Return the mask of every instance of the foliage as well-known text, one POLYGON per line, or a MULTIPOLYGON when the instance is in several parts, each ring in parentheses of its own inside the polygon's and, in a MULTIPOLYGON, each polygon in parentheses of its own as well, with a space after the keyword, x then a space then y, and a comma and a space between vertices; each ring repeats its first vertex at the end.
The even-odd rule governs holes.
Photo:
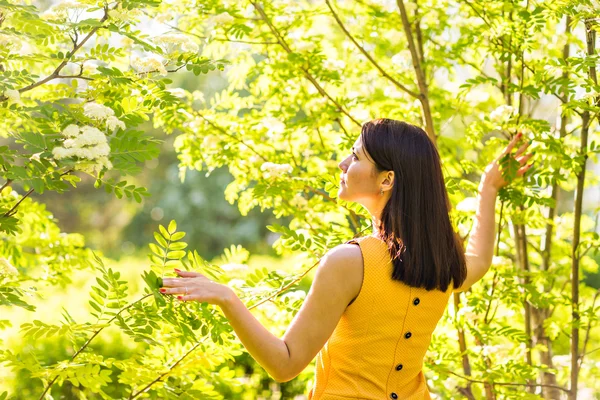
MULTIPOLYGON (((160 281, 174 265, 203 272, 213 280, 235 286, 243 302, 281 317, 269 319, 270 329, 278 334, 301 305, 305 291, 297 285, 328 249, 370 228, 369 215, 360 206, 337 199, 337 161, 349 150, 363 121, 382 115, 423 125, 440 152, 454 209, 451 218, 466 241, 471 230, 479 172, 519 129, 535 142, 536 165, 523 179, 500 192, 498 244, 492 272, 464 295, 456 296, 432 341, 425 366, 431 390, 444 398, 557 398, 550 388, 578 386, 569 371, 579 368, 584 389, 596 390, 598 330, 598 288, 586 285, 574 272, 590 275, 598 273, 598 244, 596 209, 581 209, 582 192, 599 181, 587 168, 586 160, 597 161, 600 94, 596 73, 597 64, 595 2, 588 0, 538 3, 429 1, 249 2, 248 6, 216 0, 170 3, 147 1, 61 3, 42 13, 34 6, 0 0, 0 74, 0 132, 11 143, 0 148, 0 171, 5 181, 0 204, 1 255, 6 258, 6 271, 0 275, 0 305, 33 309, 25 297, 45 284, 66 286, 72 270, 94 266, 98 278, 89 293, 90 318, 79 323, 65 311, 62 323, 35 318, 21 326, 23 336, 32 340, 60 337, 72 352, 61 359, 40 362, 34 351, 1 350, 0 361, 40 385, 39 398, 69 389, 83 396, 177 398, 227 398, 242 385, 223 363, 243 354, 222 312, 206 303, 179 303, 159 294, 160 281), (141 276, 146 285, 140 297, 133 297, 120 271, 105 267, 101 257, 91 253, 80 236, 61 234, 42 204, 30 199, 31 192, 65 192, 81 179, 74 173, 91 175, 108 192, 141 202, 148 190, 130 183, 126 178, 140 172, 140 163, 157 157, 160 142, 138 128, 150 118, 156 128, 177 134, 174 145, 180 161, 180 179, 188 168, 210 171, 226 165, 233 178, 224 195, 244 215, 258 207, 290 221, 287 225, 272 224, 268 229, 280 235, 273 248, 281 255, 303 254, 302 264, 290 272, 259 267, 234 282, 229 273, 188 248, 175 222, 159 227, 149 248, 150 265, 141 276), (226 71, 229 86, 209 100, 199 92, 171 87, 170 72, 202 74, 225 67, 231 61, 226 71), (118 359, 93 350, 92 345, 110 326, 141 349, 118 359), (151 18, 176 32, 149 37, 140 23, 151 18), (558 191, 574 192, 574 205, 559 207, 558 191), (570 354, 569 343, 575 331, 582 334, 576 354, 570 354), (21 196, 10 187, 18 182, 26 193, 21 196), (110 391, 118 382, 120 393, 110 391), (575 366, 563 361, 574 357, 575 366)), ((223 256, 230 264, 246 262, 247 254, 235 246, 223 256)), ((507 177, 515 174, 515 160, 507 156, 501 163, 507 177)))

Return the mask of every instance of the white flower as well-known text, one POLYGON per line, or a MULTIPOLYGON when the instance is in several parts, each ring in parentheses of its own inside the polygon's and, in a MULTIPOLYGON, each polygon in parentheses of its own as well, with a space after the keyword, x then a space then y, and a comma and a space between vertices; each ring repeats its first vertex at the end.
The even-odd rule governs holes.
POLYGON ((118 22, 129 21, 134 18, 144 14, 138 9, 123 9, 120 3, 117 8, 112 10, 108 12, 110 18, 118 22))
POLYGON ((226 284, 230 287, 241 287, 245 285, 247 285, 246 284, 245 280, 239 279, 232 279, 226 284))
POLYGON ((87 9, 88 6, 74 1, 69 0, 65 0, 60 3, 57 4, 52 7, 56 12, 75 10, 80 10, 87 9))
POLYGON ((98 65, 95 64, 85 63, 83 67, 83 73, 86 75, 90 75, 95 74, 98 72, 97 69, 98 65))
POLYGON ((64 145, 65 148, 81 148, 85 146, 106 143, 106 136, 101 131, 94 127, 89 126, 85 126, 81 128, 81 135, 80 135, 73 139, 69 139, 65 140, 64 145))
POLYGON ((110 151, 110 146, 106 143, 101 143, 96 146, 88 148, 92 153, 92 159, 96 159, 101 157, 105 157, 109 155, 110 151))
POLYGON ((172 88, 166 90, 171 93, 173 95, 180 98, 184 98, 187 96, 187 92, 184 89, 180 88, 172 88))
POLYGON ((412 58, 411 53, 407 50, 403 50, 391 57, 391 62, 396 65, 402 70, 412 68, 412 58))
POLYGON ((72 138, 78 136, 80 132, 80 130, 78 126, 73 124, 69 124, 62 132, 62 135, 66 137, 72 138))
POLYGON ((457 312, 457 316, 459 316, 464 315, 465 319, 472 321, 477 319, 478 315, 474 312, 474 308, 470 306, 464 306, 457 312))
POLYGON ((41 19, 43 19, 47 21, 58 21, 66 19, 67 16, 66 13, 59 13, 51 9, 49 9, 40 14, 41 19))
POLYGON ((469 91, 465 97, 466 100, 474 104, 478 104, 478 103, 487 101, 490 97, 490 94, 486 91, 475 88, 469 91))
POLYGON ((308 202, 305 197, 299 194, 298 194, 290 201, 290 205, 291 205, 299 209, 301 209, 305 208, 308 204, 308 202))
POLYGON ((107 157, 101 157, 93 162, 86 162, 82 163, 77 167, 82 171, 90 174, 99 173, 103 168, 112 169, 112 164, 107 157))
POLYGON ((336 59, 330 58, 332 59, 325 59, 324 64, 325 68, 329 69, 340 70, 345 68, 346 67, 346 63, 342 60, 336 59))
POLYGON ((13 47, 20 47, 20 42, 18 38, 11 36, 3 34, 0 34, 0 48, 9 49, 13 47))
POLYGON ((121 46, 125 48, 127 48, 131 47, 134 43, 134 42, 131 38, 127 37, 123 37, 120 42, 121 46))
POLYGON ((199 48, 197 44, 187 36, 182 34, 167 34, 154 38, 153 41, 154 43, 164 48, 167 54, 183 53, 187 53, 191 52, 194 53, 198 52, 199 48))
POLYGON ((229 24, 234 22, 235 20, 236 19, 227 12, 224 12, 214 16, 213 19, 214 22, 220 24, 229 24))
MULTIPOLYGON (((71 157, 76 157, 79 159, 75 166, 76 169, 92 174, 96 172, 98 173, 104 168, 111 169, 112 165, 108 157, 110 151, 110 147, 107 142, 107 137, 102 131, 92 126, 87 125, 80 128, 75 125, 70 125, 62 132, 69 138, 64 141, 63 147, 59 146, 55 147, 52 151, 54 158, 58 160, 71 157)), ((115 118, 117 123, 123 123, 111 115, 109 118, 115 118)))
POLYGON ((282 295, 280 299, 289 299, 290 302, 293 302, 304 299, 306 296, 306 292, 303 290, 296 290, 294 291, 288 292, 282 295))
POLYGON ((291 173, 293 171, 293 167, 289 164, 279 164, 268 162, 266 162, 261 165, 261 171, 263 171, 263 175, 266 179, 279 177, 287 173, 291 173))
POLYGON ((166 12, 156 15, 154 18, 155 21, 162 24, 175 19, 176 15, 171 11, 164 11, 166 12))
POLYGON ((225 271, 244 270, 248 270, 248 266, 244 264, 233 263, 229 263, 221 266, 221 270, 222 269, 225 271))
POLYGON ((63 147, 58 146, 54 148, 53 147, 52 153, 54 158, 58 160, 71 157, 75 154, 73 152, 71 149, 67 149, 63 147))
POLYGON ((215 135, 208 135, 204 137, 202 145, 203 148, 210 149, 214 148, 218 145, 219 141, 217 136, 215 135))
POLYGON ((105 119, 109 117, 114 115, 114 111, 110 108, 100 104, 94 103, 86 103, 84 106, 84 115, 90 118, 105 119))
POLYGON ((272 117, 268 117, 261 120, 260 126, 267 128, 269 134, 273 134, 274 133, 279 134, 283 133, 286 127, 285 124, 276 118, 272 117))
POLYGON ((296 47, 297 50, 306 52, 310 52, 316 49, 316 44, 312 41, 300 41, 302 42, 297 42, 296 47))
POLYGON ((18 270, 13 266, 10 263, 6 258, 0 257, 0 276, 17 275, 18 275, 18 270))
POLYGON ((135 55, 132 59, 132 65, 138 72, 143 73, 157 72, 161 75, 165 76, 169 72, 167 72, 163 63, 156 55, 152 55, 144 58, 140 58, 135 55))
POLYGON ((457 211, 468 212, 473 212, 476 210, 477 200, 475 197, 467 197, 456 205, 456 209, 457 211))
POLYGON ((84 4, 78 3, 74 1, 67 0, 53 6, 41 14, 41 18, 51 21, 57 21, 67 19, 69 16, 69 12, 74 12, 72 13, 77 14, 84 10, 88 8, 88 6, 84 4))
POLYGON ((503 122, 509 119, 515 111, 515 109, 511 106, 506 105, 502 105, 497 108, 491 113, 490 114, 490 119, 494 121, 503 122))
POLYGON ((106 125, 109 131, 114 131, 116 127, 118 127, 124 130, 126 129, 126 124, 117 118, 118 117, 113 116, 109 116, 106 121, 106 125))
POLYGON ((21 100, 19 91, 14 89, 8 89, 4 91, 4 96, 6 96, 10 102, 16 103, 22 105, 23 104, 21 100))

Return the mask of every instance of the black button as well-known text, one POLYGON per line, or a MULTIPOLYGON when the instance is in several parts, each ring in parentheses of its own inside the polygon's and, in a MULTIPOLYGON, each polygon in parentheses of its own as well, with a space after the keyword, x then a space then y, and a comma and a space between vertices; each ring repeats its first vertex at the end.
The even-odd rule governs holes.
POLYGON ((404 335, 406 339, 408 339, 412 336, 411 332, 408 332, 404 335))
POLYGON ((398 364, 396 367, 397 372, 398 371, 402 370, 403 366, 402 364, 398 364))
POLYGON ((394 399, 398 399, 398 395, 396 393, 392 392, 390 395, 391 398, 394 399))
POLYGON ((413 303, 415 306, 419 304, 420 303, 420 299, 419 298, 415 298, 413 302, 413 303))

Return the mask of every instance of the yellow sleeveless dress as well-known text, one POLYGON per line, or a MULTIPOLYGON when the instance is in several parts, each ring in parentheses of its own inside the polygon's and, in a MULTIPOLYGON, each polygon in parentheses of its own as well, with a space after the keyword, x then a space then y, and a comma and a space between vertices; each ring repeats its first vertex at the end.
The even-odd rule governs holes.
POLYGON ((432 333, 443 314, 454 288, 451 284, 446 292, 411 287, 399 281, 392 280, 393 265, 386 243, 372 235, 347 241, 360 245, 364 263, 364 273, 362 286, 358 296, 346 309, 332 334, 317 356, 316 363, 315 383, 308 395, 309 400, 387 399, 416 400, 431 399, 422 370, 423 360, 430 342, 432 333))

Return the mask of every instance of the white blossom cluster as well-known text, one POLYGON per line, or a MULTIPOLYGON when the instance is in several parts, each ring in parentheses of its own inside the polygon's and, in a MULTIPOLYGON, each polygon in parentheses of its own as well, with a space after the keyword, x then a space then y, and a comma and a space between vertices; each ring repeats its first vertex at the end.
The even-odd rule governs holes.
MULTIPOLYGON (((114 115, 114 111, 110 108, 100 104, 96 103, 86 103, 84 106, 84 115, 90 118, 98 120, 105 120, 106 128, 111 132, 115 130, 118 127, 124 130, 126 127, 125 123, 120 120, 114 115)), ((71 137, 79 133, 73 130, 73 134, 69 135, 71 137)), ((77 126, 73 125, 69 125, 72 126, 77 126)))
POLYGON ((299 209, 302 209, 308 206, 308 202, 304 196, 300 194, 296 194, 290 201, 290 205, 291 205, 299 209))
POLYGON ((217 15, 216 15, 212 18, 215 23, 222 24, 230 24, 234 22, 235 20, 236 19, 227 12, 224 12, 217 15))
POLYGON ((221 269, 228 272, 233 271, 241 271, 248 270, 248 266, 244 264, 234 263, 229 263, 221 265, 221 269))
POLYGON ((11 102, 23 105, 23 102, 21 101, 20 94, 18 90, 12 89, 8 89, 4 91, 3 95, 11 102))
POLYGON ((6 49, 10 49, 14 48, 21 47, 21 43, 19 39, 15 37, 4 34, 0 34, 0 48, 6 49))
POLYGON ((77 169, 90 173, 99 172, 104 168, 111 169, 112 165, 108 158, 110 150, 105 134, 98 129, 88 125, 81 127, 71 124, 62 131, 62 135, 66 137, 62 146, 55 147, 52 151, 54 158, 58 160, 66 158, 75 157, 79 158, 80 162, 77 169))
POLYGON ((71 12, 75 15, 77 15, 88 8, 88 6, 71 0, 65 0, 53 6, 40 15, 42 19, 50 21, 59 21, 64 20, 69 18, 69 12, 71 12))
POLYGON ((192 39, 185 35, 181 34, 164 34, 153 39, 153 42, 164 49, 167 54, 195 53, 198 53, 199 47, 192 39))
POLYGON ((477 201, 478 200, 474 197, 467 197, 460 202, 455 207, 457 211, 466 212, 468 213, 476 211, 477 201))
POLYGON ((165 76, 167 75, 167 71, 163 62, 157 55, 153 55, 142 58, 135 56, 132 57, 132 65, 135 70, 140 73, 144 73, 157 72, 161 75, 165 76))
POLYGON ((18 275, 18 272, 16 268, 10 264, 10 263, 6 258, 0 257, 0 277, 4 276, 17 275, 18 275))
POLYGON ((114 115, 114 111, 110 108, 100 104, 96 103, 86 103, 84 106, 84 115, 90 118, 99 119, 105 119, 109 117, 114 115))
POLYGON ((262 119, 260 123, 256 126, 259 128, 263 127, 268 129, 268 134, 282 134, 285 130, 286 126, 283 122, 276 118, 272 117, 267 117, 262 119))
POLYGON ((263 171, 263 177, 267 179, 276 178, 280 177, 293 171, 293 167, 289 164, 278 164, 270 162, 266 162, 261 165, 260 170, 263 171))
POLYGON ((511 106, 506 105, 502 105, 497 108, 491 113, 490 114, 490 119, 494 121, 500 122, 504 122, 510 119, 513 114, 516 110, 511 106))
POLYGON ((111 19, 119 22, 130 21, 135 18, 143 15, 142 11, 138 9, 123 9, 120 3, 117 8, 113 9, 108 12, 109 16, 111 19))

